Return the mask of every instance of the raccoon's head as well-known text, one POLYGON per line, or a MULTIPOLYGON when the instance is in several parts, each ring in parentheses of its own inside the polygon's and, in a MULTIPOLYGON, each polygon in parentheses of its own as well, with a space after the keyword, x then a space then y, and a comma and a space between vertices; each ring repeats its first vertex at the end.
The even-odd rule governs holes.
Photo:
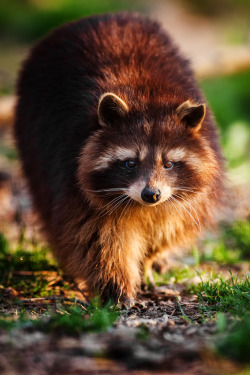
POLYGON ((144 110, 140 111, 133 111, 125 101, 113 93, 105 93, 100 97, 97 111, 99 127, 89 138, 83 149, 80 159, 78 174, 80 185, 91 202, 96 205, 102 206, 112 201, 112 208, 118 207, 119 203, 132 201, 143 206, 155 206, 167 201, 174 200, 203 191, 213 183, 213 178, 218 172, 218 162, 214 151, 207 140, 200 133, 206 110, 205 105, 186 101, 174 108, 171 113, 163 113, 153 116, 145 116, 144 110))

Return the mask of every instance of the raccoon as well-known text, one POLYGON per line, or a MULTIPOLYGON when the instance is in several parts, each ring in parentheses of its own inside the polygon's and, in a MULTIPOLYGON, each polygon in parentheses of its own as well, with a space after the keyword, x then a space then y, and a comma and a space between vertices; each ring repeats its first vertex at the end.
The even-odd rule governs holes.
POLYGON ((132 13, 118 13, 85 18, 62 26, 37 44, 31 51, 21 70, 17 89, 18 101, 16 109, 15 136, 23 167, 35 205, 41 217, 48 239, 63 270, 78 281, 84 281, 90 293, 99 293, 105 301, 111 298, 117 301, 133 300, 140 285, 145 267, 149 268, 156 258, 179 247, 190 246, 205 228, 213 225, 216 210, 222 203, 224 188, 224 162, 221 154, 215 122, 195 79, 188 61, 182 57, 176 45, 158 23, 132 13))

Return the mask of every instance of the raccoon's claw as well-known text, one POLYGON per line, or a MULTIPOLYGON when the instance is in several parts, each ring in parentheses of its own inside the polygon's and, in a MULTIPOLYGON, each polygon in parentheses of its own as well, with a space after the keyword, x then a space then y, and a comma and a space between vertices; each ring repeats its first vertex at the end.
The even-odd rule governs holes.
POLYGON ((121 297, 118 303, 118 307, 119 307, 123 310, 128 310, 132 308, 135 304, 136 302, 133 298, 121 297))

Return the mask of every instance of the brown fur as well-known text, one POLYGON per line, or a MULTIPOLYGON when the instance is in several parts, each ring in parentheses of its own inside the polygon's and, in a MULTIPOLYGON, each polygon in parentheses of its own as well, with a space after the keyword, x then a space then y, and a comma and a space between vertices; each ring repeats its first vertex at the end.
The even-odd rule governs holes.
MULTIPOLYGON (((126 299, 134 297, 142 278, 144 264, 152 264, 156 256, 177 247, 190 245, 200 233, 200 229, 213 223, 215 209, 220 205, 223 193, 223 164, 215 125, 210 110, 204 106, 204 99, 194 79, 188 63, 179 54, 178 50, 167 34, 156 23, 132 14, 119 14, 88 18, 66 25, 55 31, 36 46, 25 63, 18 85, 19 100, 16 113, 15 133, 25 172, 29 181, 35 204, 41 214, 49 239, 64 270, 79 280, 84 280, 91 291, 101 293, 104 298, 126 299), (127 177, 119 180, 112 155, 121 154, 124 149, 138 153, 138 176, 130 181, 129 171, 125 171, 127 177), (145 186, 151 189, 157 187, 162 193, 162 200, 151 206, 141 200, 141 190, 145 186), (164 169, 168 153, 177 148, 183 157, 170 172, 164 169), (115 207, 113 202, 119 202, 118 193, 114 191, 99 192, 103 189, 120 187, 122 181, 126 187, 125 192, 130 199, 115 207)), ((125 168, 120 156, 121 171, 125 168)))

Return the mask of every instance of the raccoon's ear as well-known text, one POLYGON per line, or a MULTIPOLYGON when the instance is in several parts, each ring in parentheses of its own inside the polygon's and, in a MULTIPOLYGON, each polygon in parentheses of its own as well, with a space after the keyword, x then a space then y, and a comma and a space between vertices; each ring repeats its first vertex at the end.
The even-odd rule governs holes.
POLYGON ((197 132, 201 127, 202 123, 205 117, 206 112, 206 108, 205 104, 197 104, 193 103, 189 100, 187 100, 179 106, 176 110, 176 112, 181 121, 185 123, 186 126, 193 129, 197 132))
POLYGON ((127 113, 129 108, 128 107, 126 103, 120 98, 116 95, 112 93, 106 93, 102 95, 101 94, 98 105, 98 117, 100 125, 104 125, 103 126, 112 124, 115 120, 118 120, 122 118, 127 113))

